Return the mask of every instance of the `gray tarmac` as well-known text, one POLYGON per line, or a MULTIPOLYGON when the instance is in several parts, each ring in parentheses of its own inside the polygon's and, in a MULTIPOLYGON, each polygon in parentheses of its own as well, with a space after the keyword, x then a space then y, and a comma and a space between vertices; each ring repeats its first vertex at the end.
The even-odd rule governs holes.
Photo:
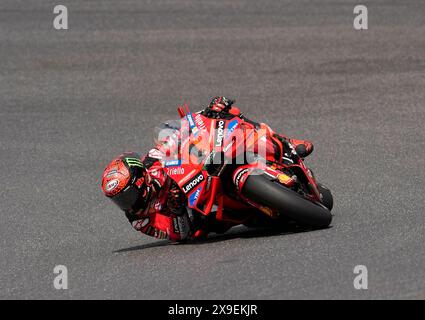
POLYGON ((424 203, 425 165, 425 7, 422 0, 365 1, 369 11, 369 30, 357 31, 353 28, 353 9, 358 1, 288 1, 162 1, 60 1, 68 7, 69 30, 55 30, 52 25, 54 1, 29 1, 1 0, 0 8, 0 299, 394 299, 425 299, 424 203), (101 192, 100 180, 103 169, 113 157, 127 150, 146 152, 153 142, 153 129, 158 122, 177 117, 176 107, 184 98, 195 111, 205 106, 214 95, 232 96, 246 115, 292 137, 309 139, 315 143, 315 153, 306 161, 319 179, 333 190, 335 201, 333 226, 325 230, 298 233, 257 231, 239 227, 203 243, 175 245, 134 232, 123 215, 101 192), (69 290, 55 290, 53 268, 57 265, 68 266, 69 290), (353 285, 355 265, 365 265, 368 270, 368 290, 356 290, 353 285))

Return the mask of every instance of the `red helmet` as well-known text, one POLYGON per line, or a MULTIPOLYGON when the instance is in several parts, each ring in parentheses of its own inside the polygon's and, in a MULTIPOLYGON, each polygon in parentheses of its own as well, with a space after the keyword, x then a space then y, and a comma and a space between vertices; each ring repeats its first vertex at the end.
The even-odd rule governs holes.
POLYGON ((108 166, 105 169, 102 178, 102 189, 105 195, 108 197, 123 210, 135 213, 145 209, 150 200, 152 187, 151 188, 150 179, 146 169, 141 161, 138 153, 124 153, 110 162, 108 166))

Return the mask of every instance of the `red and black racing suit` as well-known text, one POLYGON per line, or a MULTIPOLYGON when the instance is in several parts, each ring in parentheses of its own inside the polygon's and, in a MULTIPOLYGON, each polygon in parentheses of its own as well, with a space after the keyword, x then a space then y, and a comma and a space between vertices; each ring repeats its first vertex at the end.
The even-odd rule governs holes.
POLYGON ((159 149, 153 149, 144 157, 143 162, 151 179, 151 185, 153 192, 150 202, 144 211, 136 215, 130 215, 126 213, 127 217, 135 230, 158 239, 167 239, 173 241, 179 241, 192 238, 195 230, 186 208, 183 204, 179 187, 172 179, 168 177, 161 163, 159 158, 154 158, 149 155, 160 153, 159 149))

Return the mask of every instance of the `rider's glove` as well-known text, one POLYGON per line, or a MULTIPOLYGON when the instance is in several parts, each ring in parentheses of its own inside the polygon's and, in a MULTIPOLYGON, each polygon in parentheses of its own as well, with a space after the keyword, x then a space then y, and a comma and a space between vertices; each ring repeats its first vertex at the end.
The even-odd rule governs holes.
POLYGON ((218 96, 220 97, 217 97, 213 98, 208 107, 203 111, 203 115, 208 117, 211 118, 219 118, 229 114, 229 110, 230 110, 234 102, 234 101, 225 97, 218 96))
POLYGON ((234 101, 225 97, 220 96, 218 97, 213 98, 209 105, 209 108, 215 111, 219 112, 225 110, 229 110, 233 104, 235 102, 234 101))

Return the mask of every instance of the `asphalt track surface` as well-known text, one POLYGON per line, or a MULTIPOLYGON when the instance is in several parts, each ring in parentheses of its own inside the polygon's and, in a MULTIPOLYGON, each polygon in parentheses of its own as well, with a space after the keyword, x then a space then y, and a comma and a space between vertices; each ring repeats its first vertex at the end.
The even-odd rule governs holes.
POLYGON ((69 10, 69 31, 57 31, 52 28, 54 1, 0 1, 0 240, 0 298, 71 299, 123 298, 134 299, 274 299, 313 298, 384 299, 388 298, 425 299, 424 199, 425 47, 425 7, 422 0, 365 1, 369 11, 369 31, 353 30, 353 9, 356 1, 119 1, 61 1, 69 10), (239 227, 203 243, 174 245, 136 233, 115 206, 101 194, 100 175, 110 159, 125 150, 146 151, 151 145, 155 123, 176 117, 175 107, 185 98, 194 110, 205 106, 214 95, 227 95, 235 98, 245 114, 291 136, 313 140, 316 148, 308 163, 320 180, 332 188, 335 199, 334 218, 331 229, 311 232, 276 232, 249 230, 239 227), (53 288, 53 267, 60 264, 68 267, 69 289, 58 291, 53 288), (355 290, 353 267, 364 264, 368 269, 368 290, 355 290))

